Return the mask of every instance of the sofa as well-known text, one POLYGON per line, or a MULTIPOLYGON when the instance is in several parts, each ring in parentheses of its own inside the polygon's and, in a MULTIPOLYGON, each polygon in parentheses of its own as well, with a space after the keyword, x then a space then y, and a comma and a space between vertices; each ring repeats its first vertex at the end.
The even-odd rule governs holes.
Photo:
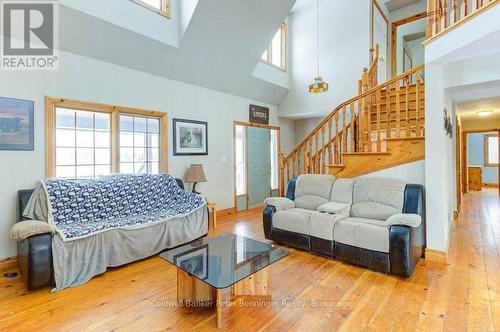
MULTIPOLYGON (((130 229, 120 229, 110 230, 93 236, 89 240, 104 243, 108 246, 94 246, 98 249, 91 256, 86 252, 87 258, 92 262, 85 262, 83 257, 77 250, 79 246, 84 246, 86 239, 69 242, 61 242, 59 236, 49 223, 31 220, 26 215, 27 208, 34 193, 33 189, 18 191, 18 222, 11 231, 11 237, 16 228, 21 229, 25 227, 18 227, 22 222, 27 223, 31 222, 38 227, 33 235, 17 238, 18 264, 21 275, 29 291, 48 286, 56 286, 56 290, 85 283, 94 275, 100 274, 109 266, 116 266, 124 264, 153 255, 160 251, 190 242, 206 235, 208 231, 208 212, 207 208, 202 209, 192 225, 186 225, 189 229, 189 237, 178 228, 179 222, 175 218, 164 223, 164 227, 157 223, 149 227, 130 229), (56 282, 55 274, 63 275, 64 273, 55 271, 56 254, 53 250, 58 250, 70 253, 67 262, 70 266, 75 256, 84 263, 83 272, 78 272, 78 265, 76 273, 79 277, 75 280, 69 279, 59 287, 56 282), (160 228, 166 233, 153 241, 149 230, 147 229, 153 227, 160 228), (102 264, 96 268, 91 268, 97 256, 99 260, 104 257, 102 264), (169 241, 172 237, 170 233, 182 233, 173 241, 169 241), (141 240, 145 235, 149 235, 150 242, 141 240), (99 252, 102 248, 110 249, 108 253, 99 252), (118 243, 110 243, 118 239, 118 243)), ((184 190, 184 185, 181 179, 174 179, 177 186, 184 190)), ((70 270, 75 270, 74 264, 70 270)))
POLYGON ((421 185, 409 184, 397 179, 374 177, 363 177, 355 179, 343 179, 328 175, 306 174, 290 180, 286 192, 286 197, 271 197, 265 200, 265 206, 263 214, 263 225, 266 238, 277 243, 327 256, 338 260, 372 269, 376 271, 404 276, 410 276, 423 252, 425 245, 425 217, 424 190, 421 185))

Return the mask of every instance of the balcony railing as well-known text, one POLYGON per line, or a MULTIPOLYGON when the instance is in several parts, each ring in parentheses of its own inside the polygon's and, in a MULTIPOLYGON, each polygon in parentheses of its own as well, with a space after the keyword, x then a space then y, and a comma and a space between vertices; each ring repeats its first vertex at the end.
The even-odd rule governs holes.
POLYGON ((428 0, 428 7, 427 11, 428 15, 428 23, 426 29, 427 40, 424 42, 427 44, 443 35, 485 11, 500 3, 500 0, 428 0))

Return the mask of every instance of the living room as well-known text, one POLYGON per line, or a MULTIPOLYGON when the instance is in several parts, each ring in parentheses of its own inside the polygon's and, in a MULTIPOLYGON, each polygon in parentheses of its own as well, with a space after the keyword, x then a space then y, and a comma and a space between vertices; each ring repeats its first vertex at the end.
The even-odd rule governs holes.
POLYGON ((363 0, 350 3, 310 0, 248 1, 238 0, 86 0, 32 1, 0 0, 2 47, 0 74, 0 210, 0 330, 38 330, 43 319, 45 330, 218 330, 403 330, 496 330, 500 321, 500 306, 494 295, 500 283, 499 182, 483 179, 489 185, 476 192, 465 174, 464 139, 473 129, 489 135, 487 171, 498 173, 498 85, 500 68, 497 64, 500 8, 499 1, 393 0, 363 0), (468 118, 482 118, 481 128, 468 128, 468 118))

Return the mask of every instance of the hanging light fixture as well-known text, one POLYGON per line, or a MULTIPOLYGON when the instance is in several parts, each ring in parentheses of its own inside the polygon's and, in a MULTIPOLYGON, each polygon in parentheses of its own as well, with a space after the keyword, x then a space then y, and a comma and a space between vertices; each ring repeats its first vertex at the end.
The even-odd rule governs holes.
POLYGON ((309 92, 312 93, 322 93, 328 91, 329 85, 328 87, 328 83, 324 82, 322 77, 320 75, 320 37, 319 32, 320 26, 320 22, 319 17, 320 19, 319 4, 319 0, 317 0, 317 55, 317 77, 313 78, 315 82, 309 85, 309 92))

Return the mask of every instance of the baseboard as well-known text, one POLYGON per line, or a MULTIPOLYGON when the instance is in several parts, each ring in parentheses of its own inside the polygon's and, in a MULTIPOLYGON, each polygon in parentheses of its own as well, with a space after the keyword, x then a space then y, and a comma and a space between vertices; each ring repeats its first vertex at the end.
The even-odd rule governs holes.
POLYGON ((447 253, 443 251, 440 251, 432 249, 426 248, 425 251, 425 260, 426 260, 443 264, 447 264, 447 253))
POLYGON ((499 186, 499 184, 495 183, 483 183, 483 187, 490 188, 498 188, 499 186))
POLYGON ((443 251, 427 248, 425 250, 425 259, 429 261, 435 262, 443 264, 447 264, 450 263, 450 258, 448 254, 450 245, 451 244, 454 232, 455 222, 456 221, 452 220, 450 222, 448 240, 445 247, 447 251, 443 251))
POLYGON ((8 258, 0 260, 0 272, 8 272, 14 270, 15 270, 18 268, 18 264, 17 257, 12 257, 8 258))
POLYGON ((217 210, 217 216, 220 217, 234 214, 236 213, 236 209, 234 207, 232 208, 225 209, 219 210, 217 210))

